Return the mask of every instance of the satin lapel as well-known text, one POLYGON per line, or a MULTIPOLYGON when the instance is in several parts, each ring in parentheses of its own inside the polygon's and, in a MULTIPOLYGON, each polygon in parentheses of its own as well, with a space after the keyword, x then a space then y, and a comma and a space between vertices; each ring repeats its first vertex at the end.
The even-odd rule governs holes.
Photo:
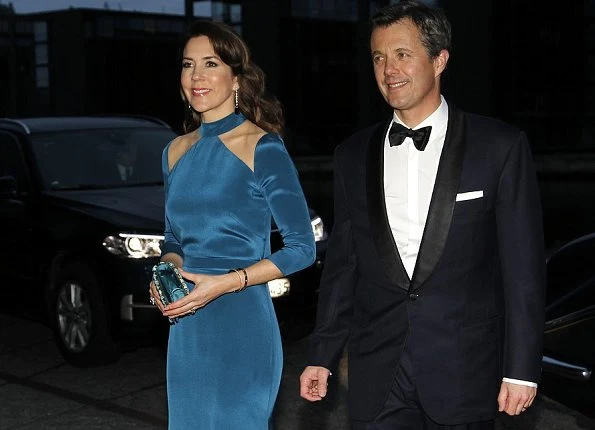
POLYGON ((387 215, 384 190, 383 177, 384 165, 383 160, 385 136, 392 121, 385 125, 379 125, 370 138, 366 166, 366 184, 368 211, 371 232, 379 256, 389 278, 397 283, 399 287, 407 290, 409 286, 409 278, 404 267, 391 231, 387 215))
POLYGON ((416 289, 426 281, 434 269, 442 254, 446 243, 452 219, 459 182, 466 143, 465 128, 465 121, 463 112, 455 108, 449 107, 449 117, 447 130, 429 210, 417 260, 411 283, 411 290, 416 289))

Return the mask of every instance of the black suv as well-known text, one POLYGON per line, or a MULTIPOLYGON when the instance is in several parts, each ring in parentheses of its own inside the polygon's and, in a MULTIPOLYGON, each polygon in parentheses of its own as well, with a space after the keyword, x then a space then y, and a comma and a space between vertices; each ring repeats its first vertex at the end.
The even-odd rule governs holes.
MULTIPOLYGON (((0 251, 0 266, 4 291, 17 294, 9 300, 31 303, 40 298, 61 352, 70 363, 80 366, 100 364, 117 359, 129 334, 154 333, 159 327, 166 328, 166 321, 148 302, 148 285, 152 266, 157 262, 163 237, 164 201, 161 168, 161 156, 164 146, 177 135, 168 125, 154 118, 103 117, 56 117, 13 119, 0 119, 0 213, 5 239, 0 251)), ((278 313, 313 306, 323 259, 326 236, 322 220, 311 211, 312 225, 317 242, 318 258, 314 265, 290 277, 269 282, 269 287, 278 313)), ((271 240, 273 250, 281 245, 280 237, 273 224, 271 240)))

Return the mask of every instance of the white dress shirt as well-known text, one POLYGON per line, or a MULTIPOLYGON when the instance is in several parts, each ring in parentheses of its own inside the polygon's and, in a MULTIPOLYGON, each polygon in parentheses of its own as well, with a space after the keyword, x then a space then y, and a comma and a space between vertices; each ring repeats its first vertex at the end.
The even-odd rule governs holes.
MULTIPOLYGON (((432 127, 428 143, 424 151, 418 151, 415 147, 411 138, 407 137, 401 145, 391 147, 387 132, 384 148, 384 182, 385 200, 390 227, 403 263, 410 279, 414 270, 426 221, 446 132, 448 120, 448 106, 443 97, 441 103, 437 110, 416 127, 416 129, 427 126, 432 127)), ((408 127, 398 117, 395 112, 393 121, 408 127)))
MULTIPOLYGON (((414 129, 418 129, 427 126, 432 127, 428 143, 424 151, 418 151, 415 147, 411 138, 407 137, 401 145, 390 147, 389 133, 385 136, 384 155, 384 185, 386 209, 390 227, 401 258, 410 280, 414 271, 426 222, 437 173, 440 158, 444 144, 448 121, 448 106, 445 99, 441 95, 441 103, 438 108, 414 129)), ((523 385, 538 387, 536 383, 503 377, 503 381, 523 385)), ((407 127, 395 113, 392 121, 407 127)))

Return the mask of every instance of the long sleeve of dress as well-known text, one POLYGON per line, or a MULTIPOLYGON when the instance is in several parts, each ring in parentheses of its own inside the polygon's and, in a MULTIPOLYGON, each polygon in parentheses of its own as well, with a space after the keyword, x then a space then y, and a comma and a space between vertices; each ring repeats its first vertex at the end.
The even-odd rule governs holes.
POLYGON ((276 224, 282 237, 284 246, 267 258, 276 265, 285 276, 307 267, 314 262, 316 253, 315 243, 306 200, 301 187, 296 169, 282 141, 275 135, 269 134, 260 139, 255 151, 254 170, 256 179, 267 201, 276 224))

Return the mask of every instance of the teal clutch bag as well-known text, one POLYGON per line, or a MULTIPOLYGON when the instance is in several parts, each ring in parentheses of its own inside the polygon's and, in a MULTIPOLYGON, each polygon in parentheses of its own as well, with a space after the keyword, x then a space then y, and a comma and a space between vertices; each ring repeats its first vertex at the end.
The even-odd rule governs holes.
POLYGON ((175 265, 169 262, 160 262, 153 267, 152 272, 152 278, 155 286, 159 294, 161 302, 165 306, 189 294, 188 286, 175 265))

